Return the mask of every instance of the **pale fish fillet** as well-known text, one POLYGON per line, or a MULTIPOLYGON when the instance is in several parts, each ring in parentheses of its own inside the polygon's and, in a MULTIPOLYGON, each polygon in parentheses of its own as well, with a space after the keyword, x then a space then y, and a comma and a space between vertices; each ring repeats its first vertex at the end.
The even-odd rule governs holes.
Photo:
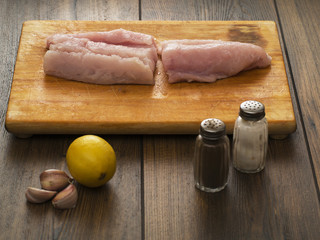
POLYGON ((154 37, 150 35, 126 30, 122 29, 111 30, 113 31, 103 32, 91 32, 72 34, 56 34, 48 37, 47 42, 47 48, 49 48, 49 44, 56 43, 62 40, 70 37, 75 38, 85 38, 91 41, 96 42, 103 42, 111 44, 121 45, 128 46, 134 45, 135 46, 143 46, 156 47, 154 37))
POLYGON ((49 49, 44 56, 44 70, 46 74, 68 79, 97 84, 154 84, 154 80, 153 75, 158 57, 154 38, 150 35, 118 29, 108 32, 94 32, 74 34, 56 34, 47 38, 47 48, 49 49))
POLYGON ((271 63, 271 57, 266 53, 264 49, 259 46, 247 43, 233 42, 214 40, 170 40, 162 42, 159 50, 161 53, 163 66, 169 78, 168 81, 171 83, 186 81, 210 82, 214 82, 218 79, 226 78, 238 74, 239 72, 257 68, 267 68, 271 63))

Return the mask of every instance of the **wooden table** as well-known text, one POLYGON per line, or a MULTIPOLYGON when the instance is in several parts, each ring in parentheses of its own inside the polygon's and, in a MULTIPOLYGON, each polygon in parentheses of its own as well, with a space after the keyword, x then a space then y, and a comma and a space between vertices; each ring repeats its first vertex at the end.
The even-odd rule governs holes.
POLYGON ((320 23, 319 16, 320 2, 316 0, 297 1, 291 0, 227 1, 195 1, 163 0, 127 1, 123 0, 95 1, 82 1, 60 0, 47 2, 38 0, 30 1, 2 0, 0 10, 0 52, 1 58, 0 71, 1 75, 0 116, 0 239, 320 239, 320 226, 319 186, 320 180, 320 151, 319 144, 320 124, 319 120, 320 110, 319 82, 320 23), (67 169, 65 158, 66 150, 77 135, 37 135, 25 139, 17 138, 5 130, 5 119, 22 23, 27 20, 48 20, 62 20, 268 20, 275 21, 278 27, 298 129, 284 140, 270 139, 266 168, 260 173, 252 175, 242 174, 231 168, 228 186, 224 191, 216 194, 207 194, 194 189, 192 163, 195 135, 102 135, 114 148, 117 154, 118 166, 115 176, 109 183, 98 189, 90 189, 78 185, 79 199, 76 208, 71 210, 58 210, 53 208, 50 202, 39 205, 27 203, 24 194, 28 186, 39 186, 38 175, 44 170, 50 168, 67 169))

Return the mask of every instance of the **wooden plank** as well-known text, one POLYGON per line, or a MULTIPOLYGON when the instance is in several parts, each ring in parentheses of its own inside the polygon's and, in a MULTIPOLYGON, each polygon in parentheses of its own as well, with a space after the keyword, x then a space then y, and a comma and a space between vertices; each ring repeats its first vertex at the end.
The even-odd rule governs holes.
POLYGON ((39 174, 46 169, 55 168, 67 171, 65 156, 68 146, 76 136, 59 136, 35 136, 31 139, 11 139, 8 146, 0 168, 2 185, 1 192, 2 206, 0 223, 1 229, 1 236, 7 239, 25 239, 71 238, 82 239, 93 236, 104 239, 110 238, 115 239, 141 238, 141 176, 140 172, 141 154, 141 141, 138 137, 132 136, 122 137, 118 136, 102 136, 113 146, 117 156, 117 169, 113 178, 104 186, 94 189, 86 188, 76 183, 79 196, 77 205, 74 209, 61 211, 54 209, 50 201, 43 204, 31 204, 26 201, 24 194, 28 186, 40 187, 39 174))
POLYGON ((30 1, 10 0, 1 1, 0 14, 0 33, 1 37, 0 46, 0 93, 0 195, 0 239, 141 239, 141 142, 141 136, 103 136, 115 149, 118 161, 117 171, 113 179, 104 187, 97 189, 89 189, 78 185, 79 197, 78 204, 74 210, 57 210, 52 207, 50 202, 40 205, 27 203, 24 194, 28 186, 40 187, 38 176, 44 170, 50 168, 57 168, 66 170, 65 155, 68 146, 76 136, 65 135, 53 136, 41 135, 26 139, 18 139, 5 130, 5 120, 8 100, 11 86, 22 23, 27 20, 40 19, 79 19, 88 20, 98 18, 116 20, 120 18, 124 19, 139 20, 139 8, 138 3, 124 0, 92 1, 78 1, 66 0, 44 1, 34 0, 30 1))
POLYGON ((278 8, 283 31, 283 35, 287 46, 287 53, 290 58, 290 69, 292 73, 295 85, 295 90, 299 98, 300 108, 303 118, 304 125, 307 136, 315 174, 319 187, 320 185, 320 150, 319 145, 320 123, 320 111, 318 110, 320 106, 320 98, 319 94, 320 90, 319 79, 320 74, 319 65, 320 60, 319 57, 320 48, 318 36, 320 35, 319 16, 320 2, 311 0, 304 2, 287 0, 285 1, 277 1, 278 8))
MULTIPOLYGON (((316 185, 313 178, 312 167, 309 162, 307 146, 301 126, 300 115, 296 113, 297 121, 297 131, 284 140, 270 140, 266 167, 263 172, 253 175, 242 174, 231 168, 229 183, 225 190, 217 194, 208 194, 200 192, 194 188, 192 162, 195 136, 184 136, 178 137, 150 136, 144 137, 144 167, 145 233, 146 239, 252 239, 317 239, 319 235, 319 204, 316 185)), ((152 20, 156 19, 211 20, 242 20, 271 19, 277 21, 277 15, 273 1, 218 1, 214 2, 184 1, 169 1, 144 1, 142 15, 143 19, 152 20)), ((294 108, 297 113, 296 95, 292 94, 294 108)), ((288 81, 293 94, 291 74, 288 81)), ((284 27, 291 28, 289 21, 284 27)), ((290 15, 290 7, 285 14, 290 15)), ((319 141, 314 139, 315 145, 319 141)))
POLYGON ((270 140, 270 146, 265 170, 258 174, 242 174, 230 167, 228 184, 225 190, 216 194, 210 194, 201 192, 194 187, 193 172, 193 156, 195 136, 172 137, 168 136, 145 136, 144 153, 144 173, 145 233, 146 239, 279 239, 284 235, 291 239, 317 239, 319 233, 320 215, 316 188, 314 183, 310 166, 305 159, 304 151, 300 152, 295 149, 301 149, 302 135, 292 134, 288 139, 280 141, 276 140, 270 140))
POLYGON ((9 102, 6 123, 7 130, 16 134, 59 133, 116 133, 127 134, 137 133, 142 134, 197 133, 199 124, 203 119, 214 116, 226 122, 228 133, 232 133, 234 122, 237 116, 240 103, 251 98, 265 103, 270 134, 288 134, 295 131, 296 125, 287 78, 276 26, 274 22, 268 21, 205 21, 195 21, 191 22, 175 21, 171 22, 161 21, 137 22, 129 21, 30 21, 24 23, 9 102), (228 40, 253 43, 264 47, 273 59, 271 68, 254 70, 241 73, 236 76, 213 83, 186 83, 168 84, 160 61, 155 72, 156 86, 118 85, 104 86, 82 83, 46 76, 43 71, 43 57, 46 51, 44 42, 46 37, 54 33, 69 33, 91 31, 104 31, 120 28, 151 34, 159 40, 183 38, 214 39, 228 40))

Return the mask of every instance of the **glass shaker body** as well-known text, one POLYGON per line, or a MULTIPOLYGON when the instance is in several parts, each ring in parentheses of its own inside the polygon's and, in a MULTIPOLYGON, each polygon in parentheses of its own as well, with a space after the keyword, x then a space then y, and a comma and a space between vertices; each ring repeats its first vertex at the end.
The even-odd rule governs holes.
POLYGON ((226 187, 228 179, 229 166, 230 156, 230 143, 228 138, 225 134, 225 126, 223 122, 217 119, 208 119, 201 122, 216 120, 220 121, 223 125, 223 131, 217 138, 213 137, 209 138, 206 134, 202 133, 206 130, 200 130, 200 133, 197 137, 195 146, 194 167, 194 174, 195 186, 199 189, 206 192, 217 192, 222 190, 226 187))
POLYGON ((241 114, 241 105, 240 108, 240 113, 235 123, 233 135, 233 166, 238 170, 242 172, 249 173, 255 173, 260 171, 264 169, 265 165, 268 145, 268 124, 267 120, 264 116, 264 107, 261 103, 254 101, 246 101, 248 102, 252 102, 248 104, 257 103, 262 105, 259 116, 252 114, 251 119, 249 115, 241 114))

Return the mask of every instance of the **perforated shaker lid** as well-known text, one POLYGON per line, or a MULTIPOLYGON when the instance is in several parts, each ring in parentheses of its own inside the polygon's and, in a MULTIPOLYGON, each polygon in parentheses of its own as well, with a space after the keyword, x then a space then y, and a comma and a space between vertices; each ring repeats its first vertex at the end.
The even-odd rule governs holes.
POLYGON ((210 118, 202 121, 200 127, 200 134, 205 138, 210 140, 214 140, 219 138, 226 134, 226 127, 223 121, 214 118, 210 118))
POLYGON ((263 104, 257 101, 256 101, 251 100, 243 102, 240 106, 240 110, 239 114, 243 119, 251 121, 257 121, 262 119, 265 115, 265 108, 263 104))

